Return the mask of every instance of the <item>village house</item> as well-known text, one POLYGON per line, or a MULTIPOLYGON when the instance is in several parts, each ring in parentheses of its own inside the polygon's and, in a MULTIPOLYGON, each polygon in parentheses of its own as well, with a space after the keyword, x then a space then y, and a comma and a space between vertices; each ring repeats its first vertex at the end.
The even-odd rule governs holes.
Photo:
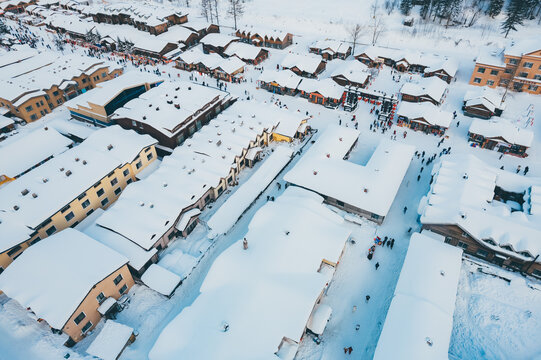
POLYGON ((0 237, 0 271, 4 269, 27 248, 45 238, 66 228, 75 226, 98 208, 106 208, 116 201, 120 194, 127 185, 136 180, 136 176, 157 158, 155 147, 156 140, 147 135, 140 135, 132 131, 123 130, 120 126, 112 126, 94 132, 81 144, 54 157, 40 166, 14 180, 0 187, 0 233, 9 235, 0 237))
MULTIPOLYGON (((158 251, 166 247, 171 240, 178 236, 187 236, 197 225, 199 215, 207 205, 213 202, 231 186, 235 184, 238 175, 246 166, 253 165, 245 159, 252 148, 256 154, 272 140, 274 131, 284 117, 290 119, 290 113, 275 106, 247 101, 237 101, 176 148, 171 155, 164 158, 158 169, 144 179, 129 186, 115 204, 95 221, 98 225, 120 234, 145 250, 156 248, 158 251)), ((299 119, 298 128, 302 125, 299 119)))
POLYGON ((159 141, 160 145, 172 149, 181 144, 218 114, 232 104, 236 99, 226 92, 188 82, 166 82, 161 85, 150 90, 136 98, 126 103, 123 107, 116 110, 112 117, 113 121, 126 129, 132 129, 141 134, 148 134, 159 141))
POLYGON ((257 65, 263 61, 268 58, 268 50, 253 46, 245 43, 239 42, 232 42, 226 49, 223 54, 229 57, 236 56, 241 60, 248 64, 257 65))
POLYGON ((505 154, 514 155, 520 157, 525 157, 529 155, 526 152, 533 142, 534 136, 533 131, 517 126, 512 121, 502 118, 495 120, 488 120, 474 119, 472 122, 468 131, 468 139, 471 145, 477 147, 496 151, 505 154))
POLYGON ((290 171, 285 174, 284 179, 289 183, 312 191, 322 196, 326 203, 341 209, 364 217, 379 224, 383 222, 389 211, 412 159, 415 148, 413 146, 395 142, 385 139, 381 141, 368 161, 364 166, 346 160, 358 141, 359 131, 332 124, 325 131, 290 171))
POLYGON ((164 328, 149 354, 149 359, 154 360, 185 358, 196 354, 199 359, 238 359, 242 358, 259 359, 292 359, 297 352, 302 339, 308 333, 322 334, 333 309, 321 303, 339 265, 351 231, 344 224, 344 219, 325 206, 322 197, 297 187, 290 187, 274 201, 268 202, 257 211, 249 225, 245 237, 248 248, 244 250, 242 237, 222 252, 210 268, 204 280, 198 297, 164 328), (218 326, 218 330, 209 332, 203 337, 199 336, 204 330, 218 326), (173 341, 181 337, 186 341, 173 341), (209 342, 216 346, 203 346, 209 342), (253 309, 253 311, 243 311, 238 309, 253 309))
POLYGON ((538 39, 529 39, 513 43, 502 51, 494 52, 487 52, 487 50, 482 50, 481 54, 477 57, 475 66, 469 83, 473 85, 495 88, 499 86, 507 87, 515 91, 522 91, 534 94, 541 94, 541 50, 538 39))
POLYGON ((24 13, 27 6, 36 4, 36 0, 7 0, 5 1, 0 3, 0 10, 4 12, 19 13, 24 13))
POLYGON ((252 26, 248 27, 241 27, 236 31, 235 35, 241 39, 240 41, 251 44, 255 46, 264 47, 268 47, 272 48, 283 49, 287 47, 293 43, 293 35, 284 31, 263 29, 257 29, 252 26))
POLYGON ((539 220, 541 205, 539 201, 541 193, 541 179, 524 176, 490 166, 472 155, 449 155, 441 158, 432 170, 433 180, 429 193, 421 200, 418 210, 423 228, 444 236, 446 243, 462 248, 464 253, 508 269, 541 278, 541 246, 538 240, 541 235, 541 229, 539 220))
POLYGON ((493 116, 500 116, 505 108, 503 97, 503 93, 495 89, 484 87, 481 91, 471 90, 467 91, 464 97, 462 109, 465 115, 485 119, 489 119, 493 116))
POLYGON ((311 78, 317 78, 318 75, 325 70, 326 66, 326 62, 320 57, 315 56, 311 55, 303 55, 292 53, 288 53, 282 61, 280 65, 283 70, 287 70, 288 69, 300 76, 311 78))
POLYGON ((412 233, 407 252, 383 327, 376 346, 374 360, 401 359, 447 359, 453 328, 453 317, 462 262, 462 252, 460 248, 455 248, 444 243, 444 237, 426 230, 421 233, 412 233))
POLYGON ((404 84, 400 90, 402 101, 413 102, 430 102, 435 105, 441 105, 444 101, 448 91, 447 83, 437 77, 432 77, 430 78, 422 78, 419 83, 408 82, 404 84))
POLYGON ((413 130, 436 135, 443 136, 454 118, 452 112, 443 111, 437 106, 429 102, 414 103, 406 102, 402 102, 397 112, 398 118, 397 125, 407 127, 413 130))
POLYGON ((335 59, 339 59, 344 60, 351 55, 352 46, 343 42, 331 40, 319 40, 310 46, 309 51, 314 54, 321 55, 323 59, 327 61, 335 59))
POLYGON ((210 76, 224 81, 233 82, 239 81, 243 75, 246 63, 235 56, 225 58, 215 53, 204 54, 201 44, 185 52, 178 55, 175 59, 176 67, 188 71, 196 71, 207 74, 210 76))
POLYGON ((58 155, 73 147, 74 142, 54 129, 47 126, 40 129, 28 133, 13 137, 4 143, 0 143, 0 176, 4 176, 4 181, 0 181, 0 183, 14 180, 58 155))
POLYGON ((301 96, 307 99, 311 102, 331 108, 335 108, 339 106, 342 100, 344 92, 344 88, 331 79, 327 78, 322 80, 310 79, 304 79, 298 86, 301 96))
POLYGON ((331 75, 331 78, 338 84, 342 86, 353 86, 361 88, 365 88, 370 82, 371 76, 368 71, 368 67, 362 63, 358 61, 343 61, 334 71, 331 75))
POLYGON ((126 294, 135 283, 128 269, 126 258, 77 230, 68 228, 36 244, 22 254, 10 267, 0 274, 0 290, 32 313, 31 317, 44 321, 56 332, 62 332, 67 335, 66 345, 71 346, 83 339, 88 332, 95 328, 104 314, 104 307, 111 311, 120 297, 126 294), (80 266, 82 258, 89 266, 80 266))
POLYGON ((14 130, 15 128, 15 124, 14 120, 10 118, 0 114, 0 141, 2 141, 3 137, 1 134, 6 134, 14 130))
POLYGON ((78 55, 61 55, 51 52, 38 53, 34 51, 31 56, 27 52, 12 51, 7 57, 5 64, 1 67, 3 76, 0 77, 0 106, 9 109, 9 115, 30 122, 34 121, 48 114, 55 108, 67 101, 93 88, 101 82, 113 79, 123 73, 123 68, 115 63, 78 55))
POLYGON ((226 48, 231 44, 235 42, 239 41, 239 38, 232 36, 224 34, 218 33, 212 33, 207 35, 199 41, 203 44, 203 50, 204 54, 215 53, 223 56, 226 48))
POLYGON ((208 34, 213 33, 219 33, 220 29, 218 25, 211 23, 206 22, 199 19, 194 20, 190 20, 189 22, 181 24, 181 26, 186 28, 197 33, 200 39, 208 34))
POLYGON ((435 76, 445 81, 449 84, 456 76, 458 68, 458 64, 454 60, 448 59, 442 62, 435 64, 424 69, 424 77, 431 77, 435 76))
POLYGON ((102 84, 94 89, 85 93, 77 98, 69 101, 65 105, 70 112, 70 115, 75 119, 101 126, 107 126, 114 123, 111 118, 115 111, 122 107, 128 102, 162 83, 162 79, 154 74, 132 72, 102 84))
POLYGON ((274 70, 269 70, 265 69, 262 73, 257 81, 259 87, 266 90, 276 94, 285 95, 295 96, 298 92, 298 88, 303 78, 294 73, 289 70, 280 71, 274 70))

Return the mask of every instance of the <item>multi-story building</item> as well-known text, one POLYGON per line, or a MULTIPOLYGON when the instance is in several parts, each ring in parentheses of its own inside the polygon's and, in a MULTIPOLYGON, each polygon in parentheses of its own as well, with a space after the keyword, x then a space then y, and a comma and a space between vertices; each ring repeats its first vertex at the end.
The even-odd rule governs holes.
POLYGON ((49 113, 55 108, 70 99, 95 87, 98 83, 115 78, 124 72, 122 67, 114 63, 95 58, 73 55, 59 55, 53 52, 31 53, 15 51, 10 53, 0 66, 2 75, 0 77, 0 106, 9 109, 9 113, 28 122, 34 121, 49 113))
POLYGON ((512 90, 522 92, 522 91, 534 94, 541 94, 541 48, 538 40, 531 39, 516 43, 496 54, 482 54, 478 56, 473 73, 470 79, 470 84, 480 86, 487 86, 493 88, 500 86, 508 87, 512 90))
POLYGON ((98 324, 103 314, 114 309, 117 300, 135 284, 127 266, 128 259, 122 255, 75 229, 67 229, 37 244, 20 256, 9 269, 0 274, 0 290, 33 313, 33 318, 43 319, 55 331, 61 331, 69 336, 66 346, 70 346, 79 341, 98 324))
POLYGON ((136 180, 136 175, 142 171, 157 158, 155 147, 157 141, 147 135, 140 135, 132 131, 123 130, 120 126, 113 126, 94 132, 81 144, 57 156, 15 180, 3 185, 0 189, 0 261, 0 272, 4 269, 27 248, 37 242, 66 228, 75 226, 98 208, 106 208, 115 201, 126 186, 136 180))

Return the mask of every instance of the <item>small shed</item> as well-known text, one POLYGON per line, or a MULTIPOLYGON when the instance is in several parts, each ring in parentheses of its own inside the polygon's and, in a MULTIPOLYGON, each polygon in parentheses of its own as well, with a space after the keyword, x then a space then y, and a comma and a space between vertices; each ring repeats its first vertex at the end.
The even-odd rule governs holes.
POLYGON ((144 274, 142 275, 141 280, 150 288, 158 292, 163 295, 170 297, 174 291, 181 281, 181 278, 176 274, 156 264, 152 264, 144 274))
POLYGON ((119 358, 123 351, 127 346, 135 341, 135 337, 133 328, 116 322, 111 320, 108 320, 101 331, 90 345, 86 351, 90 355, 97 357, 103 360, 115 360, 119 358))

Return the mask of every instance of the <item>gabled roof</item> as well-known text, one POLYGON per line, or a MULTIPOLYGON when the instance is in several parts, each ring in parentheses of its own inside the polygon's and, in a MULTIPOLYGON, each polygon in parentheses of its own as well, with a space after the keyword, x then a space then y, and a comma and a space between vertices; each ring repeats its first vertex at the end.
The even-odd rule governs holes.
POLYGON ((534 137, 533 131, 523 128, 521 128, 514 124, 509 120, 502 118, 490 120, 473 119, 468 132, 484 136, 486 138, 503 138, 507 143, 530 147, 532 144, 534 137))
POLYGON ((439 103, 441 102, 447 88, 448 84, 444 81, 437 77, 431 77, 429 78, 422 78, 420 82, 418 83, 409 82, 404 84, 400 90, 401 94, 405 94, 418 97, 427 96, 439 103))
POLYGON ((422 118, 431 125, 439 126, 444 128, 448 128, 453 119, 453 115, 451 112, 443 111, 437 106, 429 102, 414 103, 402 101, 397 112, 398 116, 404 116, 411 120, 418 119, 422 118))
POLYGON ((300 71, 308 73, 313 74, 317 71, 317 69, 323 61, 320 56, 308 55, 303 55, 292 53, 288 53, 282 61, 281 65, 283 68, 290 69, 296 66, 300 71))

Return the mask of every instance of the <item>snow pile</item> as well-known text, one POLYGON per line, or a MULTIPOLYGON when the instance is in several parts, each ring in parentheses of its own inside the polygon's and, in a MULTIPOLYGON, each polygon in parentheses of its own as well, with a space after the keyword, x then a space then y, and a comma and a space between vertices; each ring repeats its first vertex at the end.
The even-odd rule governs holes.
POLYGON ((277 175, 289 162, 292 156, 292 150, 285 146, 281 146, 276 148, 272 154, 267 158, 259 169, 238 189, 227 200, 209 220, 207 223, 211 230, 208 237, 213 238, 220 234, 226 233, 236 222, 243 213, 250 205, 273 180, 277 175))
POLYGON ((385 322, 375 351, 374 360, 396 359, 419 360, 447 359, 453 323, 453 315, 461 265, 462 250, 445 244, 442 237, 438 240, 425 234, 413 233, 408 250, 385 322))
POLYGON ((172 293, 181 282, 181 278, 176 274, 156 264, 152 264, 146 271, 142 276, 141 279, 147 286, 165 296, 170 296, 172 293))
POLYGON ((108 320, 98 335, 91 344, 86 351, 89 354, 104 360, 116 360, 124 349, 133 333, 133 329, 130 327, 111 320, 108 320))
POLYGON ((153 360, 179 358, 202 359, 252 359, 273 358, 283 340, 295 343, 299 342, 316 301, 331 279, 333 271, 318 272, 323 260, 336 264, 339 260, 350 231, 344 228, 343 219, 323 205, 321 197, 302 189, 290 187, 274 202, 268 202, 256 213, 250 224, 247 235, 248 249, 243 250, 243 240, 239 240, 221 254, 211 267, 201 287, 201 294, 190 306, 185 308, 162 332, 148 356, 153 360))
POLYGON ((386 139, 382 140, 365 166, 360 165, 344 160, 357 141, 360 131, 332 124, 326 130, 295 166, 292 170, 285 174, 284 179, 291 183, 314 191, 326 197, 330 197, 361 210, 384 217, 386 216, 392 204, 411 161, 415 149, 413 146, 395 142, 386 139))
POLYGON ((54 329, 62 329, 66 323, 93 287, 115 271, 127 263, 128 259, 77 230, 68 228, 35 244, 29 248, 0 275, 0 289, 25 307, 30 309, 39 318, 44 318, 54 329), (99 264, 99 266, 81 266, 82 257, 87 264, 99 264))

